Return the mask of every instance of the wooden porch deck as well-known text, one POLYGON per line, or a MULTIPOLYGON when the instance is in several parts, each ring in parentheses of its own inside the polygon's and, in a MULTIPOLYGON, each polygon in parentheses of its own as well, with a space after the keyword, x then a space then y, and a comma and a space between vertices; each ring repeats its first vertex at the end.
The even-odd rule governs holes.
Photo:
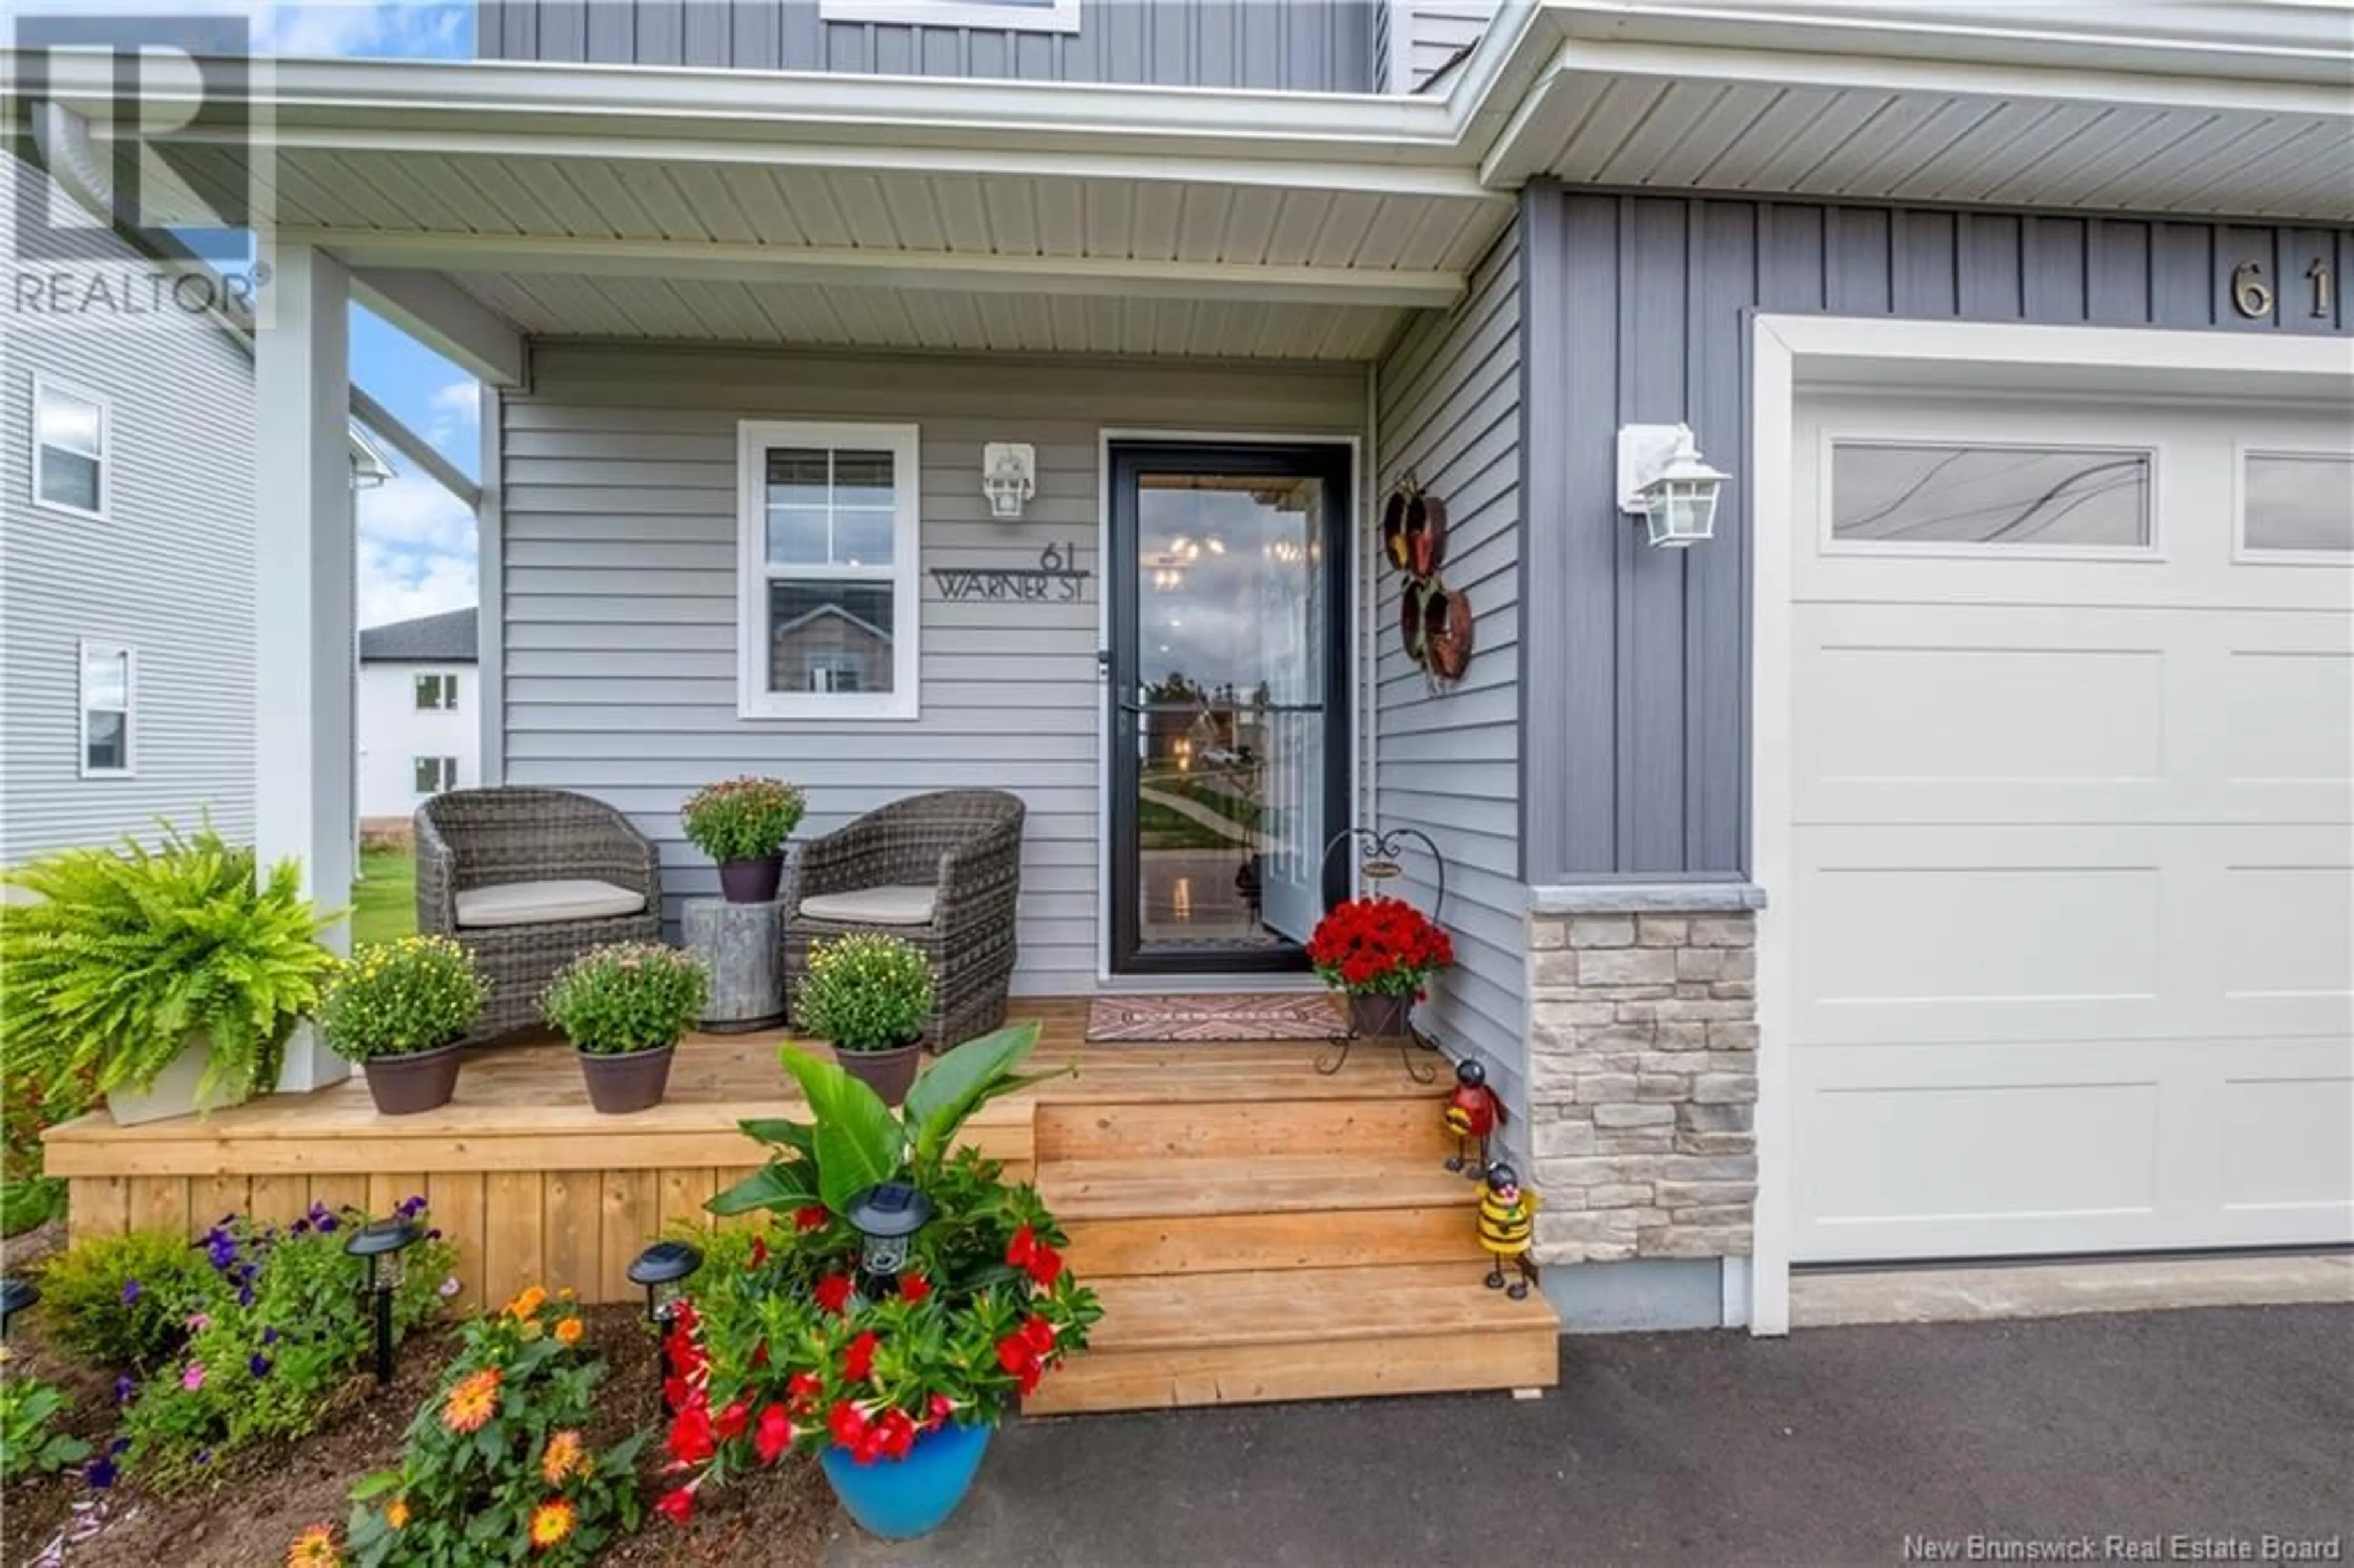
MULTIPOLYGON (((1319 1044, 1088 1044, 1084 999, 1017 1001, 1014 1015, 1044 1022, 1036 1065, 1076 1065, 1078 1073, 983 1107, 966 1139, 1038 1187, 1071 1232, 1071 1264, 1101 1290, 1108 1311, 1092 1352, 1049 1382, 1032 1408, 1056 1411, 1470 1388, 1549 1386, 1554 1380, 1554 1318, 1539 1298, 1518 1303, 1481 1288, 1473 1184, 1440 1169, 1439 1086, 1413 1084, 1389 1048, 1364 1048, 1336 1075, 1315 1073, 1319 1044)), ((309 1096, 273 1097, 198 1118, 120 1128, 101 1112, 51 1130, 47 1168, 69 1181, 69 1226, 76 1236, 151 1225, 197 1234, 232 1210, 283 1222, 317 1202, 382 1211, 417 1192, 458 1248, 464 1300, 496 1301, 528 1285, 572 1286, 591 1300, 635 1299, 623 1270, 647 1239, 675 1222, 708 1223, 702 1202, 756 1166, 763 1151, 737 1129, 739 1118, 798 1114, 801 1101, 776 1060, 777 1034, 692 1036, 682 1047, 663 1105, 626 1118, 594 1113, 569 1051, 556 1042, 498 1046, 467 1063, 452 1105, 408 1118, 380 1118, 357 1079, 309 1096)))

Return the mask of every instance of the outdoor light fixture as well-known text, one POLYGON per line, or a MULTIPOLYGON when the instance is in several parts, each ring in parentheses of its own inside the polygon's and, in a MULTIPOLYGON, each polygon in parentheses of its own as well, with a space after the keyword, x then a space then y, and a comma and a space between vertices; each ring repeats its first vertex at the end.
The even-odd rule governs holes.
POLYGON ((402 1276, 401 1252, 422 1238, 420 1231, 408 1220, 396 1217, 371 1222, 352 1233, 345 1246, 347 1254, 366 1260, 366 1287, 373 1298, 375 1339, 375 1377, 379 1387, 390 1382, 394 1370, 393 1299, 402 1276))
POLYGON ((1028 443, 990 443, 984 445, 982 487, 995 518, 1009 521, 1021 518, 1026 501, 1035 494, 1035 449, 1028 443))
POLYGON ((1618 433, 1617 463, 1618 501, 1622 511, 1647 520, 1649 544, 1659 547, 1681 547, 1712 538, 1717 502, 1727 475, 1707 464, 1697 449, 1690 427, 1679 425, 1626 425, 1618 433))
POLYGON ((684 1281, 700 1267, 704 1260, 701 1250, 683 1241, 663 1240, 647 1246, 627 1267, 626 1278, 645 1290, 647 1320, 655 1329, 655 1350, 658 1386, 663 1387, 663 1406, 666 1417, 674 1414, 664 1376, 663 1330, 684 1298, 684 1281))
POLYGON ((862 1237, 861 1271, 876 1281, 894 1279, 907 1265, 910 1239, 932 1217, 933 1204, 921 1192, 910 1183, 893 1180, 866 1189, 852 1199, 845 1217, 862 1237))
POLYGON ((13 1278, 0 1279, 0 1340, 6 1339, 16 1314, 28 1309, 39 1301, 41 1294, 37 1287, 28 1281, 13 1278))

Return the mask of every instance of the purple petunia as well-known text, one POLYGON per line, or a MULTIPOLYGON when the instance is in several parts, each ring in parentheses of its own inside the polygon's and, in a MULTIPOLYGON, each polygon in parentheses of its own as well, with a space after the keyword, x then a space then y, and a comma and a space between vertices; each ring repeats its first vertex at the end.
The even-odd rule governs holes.
POLYGON ((265 1345, 275 1344, 279 1338, 279 1331, 273 1327, 265 1327, 261 1333, 261 1342, 265 1345))
POLYGON ((138 1388, 135 1381, 126 1373, 115 1379, 114 1391, 115 1404, 127 1404, 134 1396, 138 1388))
POLYGON ((265 1378, 269 1375, 273 1364, 270 1358, 257 1352, 249 1356, 248 1365, 249 1374, 257 1380, 265 1378))
POLYGON ((117 1478, 117 1466, 111 1457, 102 1457, 90 1462, 85 1467, 83 1475, 86 1483, 91 1489, 104 1491, 112 1488, 117 1478))
POLYGON ((143 1290, 140 1281, 134 1277, 126 1280, 122 1287, 121 1298, 122 1303, 128 1305, 135 1303, 143 1290))

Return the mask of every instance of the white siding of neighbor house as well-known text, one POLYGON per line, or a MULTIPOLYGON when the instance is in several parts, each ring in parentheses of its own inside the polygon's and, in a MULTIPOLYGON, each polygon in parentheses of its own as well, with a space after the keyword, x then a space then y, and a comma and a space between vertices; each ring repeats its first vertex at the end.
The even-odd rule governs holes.
POLYGON ((1388 37, 1404 42, 1391 82, 1391 90, 1411 92, 1418 90, 1458 55, 1479 40, 1493 18, 1499 0, 1391 0, 1388 37))
POLYGON ((479 785, 482 726, 479 672, 473 663, 368 662, 359 667, 355 713, 359 742, 358 768, 359 813, 362 817, 407 819, 427 797, 415 790, 415 758, 428 756, 455 758, 458 789, 479 785), (415 700, 415 678, 429 673, 455 676, 460 691, 455 710, 418 709, 415 700))
POLYGON ((1365 419, 1361 368, 795 354, 540 344, 531 393, 503 398, 500 567, 484 632, 502 641, 504 780, 578 789, 620 806, 662 846, 671 917, 680 895, 712 894, 716 873, 679 834, 677 806, 700 783, 745 771, 782 775, 810 790, 803 840, 895 798, 944 787, 1005 787, 1028 802, 1016 990, 1037 995, 1092 991, 1097 971, 1102 603, 1099 450, 1103 430, 1361 436, 1365 419), (737 423, 743 418, 918 423, 921 469, 921 715, 916 721, 821 722, 740 719, 737 705, 737 423), (1073 545, 1089 578, 1079 604, 949 602, 938 597, 929 568, 1033 567, 1047 545, 1073 545), (1034 444, 1040 490, 1019 523, 992 522, 980 487, 981 446, 991 440, 1034 444))
MULTIPOLYGON (((1477 267, 1467 298, 1450 312, 1422 315, 1379 366, 1377 424, 1380 474, 1374 503, 1411 473, 1447 506, 1448 528, 1440 576, 1451 590, 1469 594, 1475 612, 1474 654, 1462 682, 1438 692, 1405 653, 1396 627, 1402 578, 1383 562, 1372 629, 1378 653, 1376 809, 1382 828, 1416 827, 1430 835, 1446 859, 1446 903, 1441 917, 1457 940, 1458 967, 1438 980, 1419 1019, 1450 1052, 1475 1052, 1489 1068, 1490 1082, 1516 1110, 1526 1107, 1526 895, 1520 871, 1520 242, 1515 225, 1477 267)), ((1426 907, 1436 891, 1420 874, 1428 859, 1411 848, 1400 862, 1416 876, 1412 895, 1426 907)))
MULTIPOLYGON (((211 327, 32 326, 14 313, 0 326, 0 865, 58 848, 154 836, 158 817, 192 829, 205 814, 233 842, 253 833, 255 688, 250 360, 229 336, 211 327), (110 407, 107 521, 94 521, 32 505, 31 401, 36 373, 105 398, 110 407), (84 638, 137 649, 133 777, 80 777, 79 644, 84 638)), ((15 161, 0 154, 0 253, 12 254, 15 161)), ((95 233, 87 243, 91 257, 128 254, 95 233)))

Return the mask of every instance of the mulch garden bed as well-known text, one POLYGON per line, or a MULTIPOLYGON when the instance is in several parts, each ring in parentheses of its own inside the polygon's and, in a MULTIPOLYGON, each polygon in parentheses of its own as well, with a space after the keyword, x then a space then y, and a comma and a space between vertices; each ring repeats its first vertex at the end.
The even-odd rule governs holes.
MULTIPOLYGON (((174 1568, 265 1568, 283 1562, 289 1543, 308 1525, 345 1520, 349 1488, 363 1476, 398 1463, 408 1423, 435 1389, 442 1366, 455 1349, 454 1334, 443 1330, 404 1344, 394 1384, 379 1395, 365 1374, 354 1380, 323 1429, 300 1441, 238 1455, 211 1485, 168 1496, 149 1495, 129 1475, 98 1501, 75 1469, 11 1484, 0 1495, 0 1520, 9 1564, 172 1564, 174 1568)), ((643 1568, 662 1564, 814 1568, 832 1537, 849 1531, 814 1460, 789 1460, 771 1477, 705 1490, 691 1526, 683 1530, 651 1511, 652 1499, 665 1489, 658 1442, 642 1460, 647 1516, 637 1533, 612 1543, 598 1561, 608 1568, 643 1568)), ((608 1361, 589 1438, 599 1446, 659 1423, 659 1382, 652 1341, 636 1308, 610 1305, 587 1311, 589 1339, 608 1361)), ((44 1346, 37 1309, 20 1321, 10 1342, 11 1372, 37 1376, 64 1391, 71 1402, 59 1425, 101 1450, 113 1427, 112 1373, 77 1361, 44 1346)))

